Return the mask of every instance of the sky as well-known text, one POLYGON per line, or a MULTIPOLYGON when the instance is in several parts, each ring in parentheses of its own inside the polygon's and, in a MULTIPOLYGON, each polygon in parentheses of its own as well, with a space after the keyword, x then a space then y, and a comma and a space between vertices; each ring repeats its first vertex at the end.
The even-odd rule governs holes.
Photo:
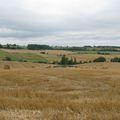
POLYGON ((47 44, 53 46, 77 46, 92 45, 90 46, 97 45, 109 45, 120 46, 120 0, 0 0, 0 43, 3 44, 9 43, 13 44, 14 43, 22 45, 31 44, 47 44))

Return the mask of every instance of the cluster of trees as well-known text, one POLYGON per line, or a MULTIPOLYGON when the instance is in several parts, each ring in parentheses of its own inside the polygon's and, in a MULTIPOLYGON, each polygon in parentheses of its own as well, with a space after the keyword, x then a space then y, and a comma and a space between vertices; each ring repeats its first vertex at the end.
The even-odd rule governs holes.
POLYGON ((98 51, 98 53, 103 52, 101 53, 108 52, 112 52, 110 51, 119 52, 120 51, 120 47, 118 46, 85 46, 81 47, 73 46, 74 47, 67 46, 63 47, 65 46, 51 46, 47 45, 33 44, 28 44, 27 46, 23 46, 14 44, 8 44, 4 45, 0 44, 0 48, 13 49, 23 49, 27 48, 25 49, 36 50, 42 50, 40 49, 45 50, 45 49, 48 50, 52 49, 55 50, 63 50, 78 51, 98 51))
POLYGON ((95 51, 104 53, 105 52, 112 52, 110 51, 115 52, 119 52, 120 50, 119 51, 120 47, 118 46, 119 47, 115 46, 88 46, 78 47, 74 46, 72 47, 68 46, 62 47, 64 46, 55 46, 57 47, 53 47, 53 49, 65 50, 76 51, 95 51))
MULTIPOLYGON (((92 61, 95 62, 106 62, 107 61, 105 57, 99 57, 94 60, 92 61)), ((115 58, 111 58, 110 62, 120 62, 120 57, 113 57, 115 58)))
POLYGON ((119 57, 115 57, 111 59, 111 62, 120 62, 120 58, 119 57))
POLYGON ((24 46, 22 46, 14 44, 8 44, 4 45, 0 44, 0 48, 9 49, 24 49, 24 46))
POLYGON ((28 44, 27 49, 32 50, 47 50, 45 49, 49 50, 53 48, 48 45, 44 45, 32 44, 28 44))
POLYGON ((75 57, 74 60, 72 57, 71 59, 67 58, 65 55, 63 55, 59 64, 64 65, 73 65, 78 64, 75 57))

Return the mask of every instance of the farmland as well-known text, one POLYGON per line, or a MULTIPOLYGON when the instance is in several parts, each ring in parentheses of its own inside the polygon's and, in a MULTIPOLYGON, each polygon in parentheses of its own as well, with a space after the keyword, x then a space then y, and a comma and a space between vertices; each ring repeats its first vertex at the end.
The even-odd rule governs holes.
MULTIPOLYGON (((33 51, 25 50, 23 53, 23 50, 1 50, 0 59, 1 57, 0 66, 0 120, 102 120, 119 120, 120 116, 120 63, 112 63, 108 62, 102 63, 95 63, 79 64, 72 67, 56 67, 56 65, 50 64, 45 64, 33 63, 31 60, 39 59, 52 60, 60 59, 58 53, 61 54, 66 52, 64 51, 48 51, 47 50, 48 54, 41 54, 40 51, 33 51), (1 60, 7 55, 13 56, 11 57, 17 60, 12 61, 5 61, 1 60), (18 56, 28 60, 28 62, 18 62, 18 56), (4 65, 8 65, 11 67, 8 70, 4 69, 4 65), (31 57, 28 57, 30 53, 31 57), (52 58, 51 56, 56 56, 52 58)), ((74 56, 79 57, 79 59, 83 58, 85 60, 91 60, 99 56, 96 54, 75 54, 77 53, 67 51, 66 54, 68 56, 74 56)), ((105 57, 112 57, 116 56, 115 54, 111 55, 105 55, 105 57)), ((116 55, 119 56, 119 54, 116 55)))
POLYGON ((39 52, 25 51, 19 51, 13 52, 9 50, 9 51, 4 50, 0 50, 0 59, 2 60, 6 57, 12 58, 11 59, 11 61, 19 61, 23 62, 21 61, 30 62, 38 62, 42 63, 43 61, 43 63, 47 62, 50 63, 54 61, 54 60, 59 61, 61 57, 53 54, 54 55, 50 54, 49 55, 41 54, 39 52))
POLYGON ((94 51, 91 51, 86 53, 86 51, 79 52, 77 51, 71 52, 73 51, 61 50, 22 50, 24 49, 20 50, 16 50, 6 49, 1 49, 0 52, 0 59, 4 59, 5 56, 10 56, 13 61, 16 61, 25 60, 29 62, 42 62, 51 63, 55 61, 60 61, 62 55, 66 55, 69 58, 76 58, 78 62, 79 61, 88 61, 86 62, 92 61, 100 56, 102 56, 106 58, 108 62, 109 61, 111 60, 109 59, 116 57, 120 57, 120 53, 118 52, 108 52, 110 54, 104 54, 105 53, 107 52, 102 52, 100 53, 104 53, 102 54, 98 54, 94 51), (43 51, 46 54, 42 54, 43 51))

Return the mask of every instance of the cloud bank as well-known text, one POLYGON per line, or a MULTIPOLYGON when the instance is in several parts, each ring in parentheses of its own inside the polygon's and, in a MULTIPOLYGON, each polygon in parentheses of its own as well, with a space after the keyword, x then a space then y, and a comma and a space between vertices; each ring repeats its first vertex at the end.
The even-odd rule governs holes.
POLYGON ((2 44, 11 43, 23 44, 34 43, 41 44, 58 45, 62 45, 66 46, 67 45, 73 46, 92 45, 120 45, 120 15, 119 13, 120 9, 119 4, 120 6, 120 1, 118 0, 10 0, 12 1, 6 0, 0 0, 0 41, 2 44))

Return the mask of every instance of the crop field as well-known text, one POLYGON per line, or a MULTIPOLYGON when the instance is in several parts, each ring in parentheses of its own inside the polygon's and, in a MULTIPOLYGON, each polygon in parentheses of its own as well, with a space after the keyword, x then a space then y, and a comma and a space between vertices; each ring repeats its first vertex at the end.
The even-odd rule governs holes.
POLYGON ((0 120, 119 120, 120 118, 120 63, 91 63, 78 65, 75 67, 65 67, 67 68, 59 67, 55 67, 54 65, 23 62, 1 61, 0 64, 0 120), (4 69, 4 65, 6 65, 7 63, 10 67, 10 69, 4 69))
MULTIPOLYGON (((86 62, 92 61, 100 56, 102 56, 106 58, 108 62, 109 62, 111 58, 118 57, 120 57, 120 53, 118 52, 108 52, 110 53, 106 55, 104 54, 100 54, 94 53, 97 51, 92 51, 94 52, 93 54, 90 50, 90 52, 86 53, 86 51, 81 52, 83 53, 76 51, 76 52, 61 50, 22 50, 24 49, 20 50, 15 50, 5 49, 1 49, 0 52, 0 59, 4 59, 5 56, 10 56, 13 61, 19 61, 23 60, 23 61, 25 60, 29 62, 37 62, 39 63, 44 62, 51 63, 55 61, 60 61, 62 55, 66 55, 69 58, 76 58, 77 61, 88 61, 86 62), (44 52, 44 54, 41 53, 44 52)), ((107 52, 103 52, 101 53, 105 53, 107 52)))
POLYGON ((2 59, 6 56, 11 56, 12 60, 17 61, 21 60, 19 59, 23 59, 27 60, 29 62, 40 62, 38 61, 42 62, 46 62, 51 63, 55 61, 60 61, 62 55, 67 55, 65 56, 75 54, 75 52, 68 51, 62 50, 22 50, 24 49, 19 50, 3 49, 1 49, 0 52, 0 58, 2 58, 2 59), (42 52, 45 52, 45 54, 40 53, 42 52), (14 56, 20 56, 18 57, 12 57, 14 56), (24 55, 24 58, 23 57, 24 55))
POLYGON ((107 55, 87 53, 82 53, 60 50, 45 50, 47 51, 41 50, 15 50, 1 49, 0 52, 0 111, 0 120, 102 120, 119 120, 120 116, 120 63, 112 63, 108 62, 102 63, 94 63, 80 64, 70 67, 61 67, 60 65, 46 64, 41 64, 38 62, 44 62, 51 63, 54 61, 60 61, 62 55, 65 55, 70 58, 75 58, 79 61, 91 61, 95 59, 100 56, 105 57, 109 62, 112 57, 120 57, 119 53, 112 54, 107 55), (12 59, 9 61, 3 60, 6 56, 12 59), (6 65, 10 67, 9 69, 5 69, 6 65))
POLYGON ((120 12, 119 14, 120 6, 120 0, 9 0, 0 0, 0 120, 120 120, 120 12))
POLYGON ((5 51, 11 53, 38 53, 39 55, 39 53, 44 51, 49 54, 54 55, 66 55, 75 53, 71 51, 69 51, 65 50, 67 51, 63 50, 25 50, 27 49, 23 50, 24 49, 18 50, 16 50, 12 49, 14 50, 10 49, 2 49, 2 51, 5 51))
POLYGON ((14 50, 14 53, 13 50, 0 50, 0 60, 4 60, 5 57, 8 57, 12 60, 10 61, 15 61, 24 62, 22 61, 29 62, 36 62, 40 63, 45 62, 50 63, 54 61, 59 61, 61 57, 62 56, 60 56, 53 54, 41 54, 39 50, 39 53, 38 51, 34 52, 36 51, 32 51, 28 50, 29 51, 25 50, 26 51, 22 50, 14 50))

